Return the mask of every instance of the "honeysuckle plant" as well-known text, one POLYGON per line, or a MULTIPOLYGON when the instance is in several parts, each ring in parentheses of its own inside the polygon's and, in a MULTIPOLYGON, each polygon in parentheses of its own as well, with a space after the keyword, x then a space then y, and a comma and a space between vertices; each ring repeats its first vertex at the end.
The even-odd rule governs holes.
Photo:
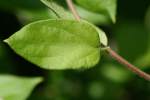
MULTIPOLYGON (((51 19, 42 20, 31 23, 25 26, 17 32, 4 41, 19 55, 27 60, 41 68, 49 70, 63 70, 72 69, 76 70, 81 69, 86 69, 94 67, 100 60, 103 52, 107 52, 113 58, 125 66, 133 72, 147 80, 150 81, 150 75, 142 71, 117 54, 117 53, 110 48, 108 44, 108 40, 105 32, 98 27, 94 24, 95 20, 94 20, 87 16, 97 16, 101 17, 99 19, 95 19, 101 22, 101 19, 105 19, 105 21, 110 21, 115 24, 116 20, 116 10, 117 0, 74 0, 75 6, 71 0, 66 0, 66 4, 68 5, 69 10, 65 9, 61 5, 57 3, 57 0, 40 0, 47 6, 48 6, 53 13, 51 19), (86 16, 81 15, 85 13, 86 16)), ((36 84, 39 83, 41 79, 38 79, 32 82, 36 84)), ((17 79, 22 84, 21 80, 14 77, 11 78, 15 80, 17 79)), ((10 99, 13 100, 18 100, 16 99, 10 99)), ((33 86, 33 84, 30 85, 33 86)), ((0 94, 1 97, 1 91, 0 94)), ((0 79, 1 81, 1 76, 0 79)), ((24 79, 27 80, 29 79, 24 79)), ((5 99, 5 94, 4 97, 5 99)))

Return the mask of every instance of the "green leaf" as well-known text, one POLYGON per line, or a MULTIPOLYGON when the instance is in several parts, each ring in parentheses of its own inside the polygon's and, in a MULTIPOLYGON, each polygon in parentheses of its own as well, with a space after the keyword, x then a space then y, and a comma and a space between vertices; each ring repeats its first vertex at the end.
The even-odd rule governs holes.
POLYGON ((93 12, 79 6, 76 6, 76 8, 81 18, 83 18, 83 19, 91 22, 98 25, 107 25, 111 24, 111 19, 110 21, 109 17, 106 16, 106 15, 98 13, 93 12))
MULTIPOLYGON (((65 9, 52 0, 41 0, 44 4, 48 6, 48 7, 56 14, 55 19, 57 15, 59 17, 62 19, 74 19, 71 13, 70 13, 65 9)), ((78 6, 76 6, 77 10, 78 12, 79 10, 79 15, 84 18, 84 19, 89 20, 92 22, 96 23, 100 21, 102 23, 108 23, 107 20, 108 19, 104 16, 99 14, 93 13, 95 12, 90 12, 78 6)), ((100 37, 100 41, 103 45, 107 46, 108 42, 108 40, 105 33, 99 29, 97 27, 97 30, 99 34, 100 37)))
POLYGON ((99 32, 100 43, 105 46, 108 46, 108 39, 105 33, 106 32, 104 32, 100 29, 97 27, 96 27, 98 34, 99 32))
POLYGON ((93 66, 98 63, 98 62, 100 58, 100 41, 98 33, 96 29, 95 30, 95 26, 85 21, 65 20, 45 20, 41 21, 35 22, 26 26, 19 31, 12 35, 9 39, 5 40, 12 48, 15 52, 23 57, 29 61, 41 67, 41 68, 50 69, 71 69, 88 68, 93 66))
POLYGON ((57 16, 58 18, 67 19, 74 19, 73 15, 67 11, 61 6, 52 0, 41 0, 41 2, 42 2, 51 9, 51 12, 52 10, 54 14, 55 12, 55 16, 53 15, 56 19, 57 16))
POLYGON ((38 77, 34 78, 18 77, 10 75, 0 75, 0 99, 5 100, 26 100, 29 95, 35 86, 43 80, 40 78, 36 78, 38 77))
MULTIPOLYGON (((83 8, 79 6, 75 5, 76 9, 78 12, 81 18, 82 18, 95 24, 102 25, 106 25, 110 24, 110 18, 104 14, 96 13, 83 8)), ((68 12, 70 11, 66 9, 61 5, 56 2, 58 0, 41 0, 43 3, 51 9, 50 16, 55 19, 61 18, 62 19, 74 19, 74 18, 71 12, 68 12)))
POLYGON ((97 13, 101 13, 106 15, 107 16, 115 23, 116 19, 115 16, 116 18, 116 12, 117 4, 117 0, 76 0, 77 3, 81 6, 89 10, 97 13))

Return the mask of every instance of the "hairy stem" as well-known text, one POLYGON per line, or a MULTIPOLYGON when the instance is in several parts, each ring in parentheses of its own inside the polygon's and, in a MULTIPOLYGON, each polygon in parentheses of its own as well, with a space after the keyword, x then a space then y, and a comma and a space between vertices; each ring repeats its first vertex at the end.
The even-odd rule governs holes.
MULTIPOLYGON (((109 47, 104 46, 106 47, 106 53, 107 51, 109 55, 123 65, 134 73, 143 78, 146 80, 150 81, 150 75, 146 73, 139 69, 135 66, 130 63, 118 54, 109 47)), ((66 0, 68 6, 70 10, 74 16, 77 21, 81 21, 79 20, 81 19, 74 6, 72 0, 66 0)))
POLYGON ((68 6, 70 10, 76 19, 76 20, 80 21, 81 18, 80 17, 73 4, 72 0, 66 0, 68 6))
POLYGON ((109 55, 113 57, 111 58, 113 58, 123 65, 134 73, 138 75, 146 80, 150 81, 150 75, 146 73, 139 69, 135 66, 130 63, 122 57, 119 55, 114 51, 110 48, 107 48, 106 50, 109 54, 109 55))

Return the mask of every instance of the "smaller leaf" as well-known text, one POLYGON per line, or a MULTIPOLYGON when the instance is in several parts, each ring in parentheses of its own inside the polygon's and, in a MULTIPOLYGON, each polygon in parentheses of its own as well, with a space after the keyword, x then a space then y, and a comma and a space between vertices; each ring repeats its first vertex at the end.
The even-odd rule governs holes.
POLYGON ((0 75, 0 98, 3 100, 26 100, 29 95, 36 85, 42 81, 42 78, 37 77, 33 78, 20 77, 9 75, 0 75))
POLYGON ((93 12, 86 9, 82 7, 78 6, 76 6, 76 8, 81 18, 82 18, 88 21, 98 25, 109 25, 111 22, 110 18, 104 14, 98 13, 93 12))
POLYGON ((52 0, 41 0, 41 2, 42 2, 54 12, 56 16, 55 15, 55 19, 57 15, 58 18, 65 19, 74 19, 73 15, 67 11, 61 6, 52 0))
MULTIPOLYGON (((83 8, 84 7, 77 6, 76 4, 75 8, 76 6, 76 9, 80 16, 82 18, 95 24, 107 25, 110 24, 110 18, 104 14, 96 13, 83 8)), ((51 9, 50 12, 51 10, 50 15, 50 17, 56 19, 60 19, 58 18, 63 19, 74 19, 74 18, 71 12, 66 9, 62 6, 58 4, 57 4, 56 0, 41 0, 43 3, 51 9)))
POLYGON ((107 16, 115 23, 116 19, 116 12, 117 4, 117 0, 75 0, 79 5, 91 11, 98 13, 105 14, 107 16))
POLYGON ((109 45, 108 44, 108 39, 104 31, 100 30, 97 26, 96 28, 99 34, 100 39, 100 43, 105 46, 109 45))

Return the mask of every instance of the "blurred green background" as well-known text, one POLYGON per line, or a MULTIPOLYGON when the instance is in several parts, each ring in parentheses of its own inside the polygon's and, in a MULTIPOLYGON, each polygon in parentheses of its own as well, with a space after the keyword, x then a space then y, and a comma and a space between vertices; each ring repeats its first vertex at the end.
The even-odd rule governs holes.
MULTIPOLYGON (((43 83, 36 87, 28 99, 29 100, 150 100, 150 83, 140 78, 129 71, 105 54, 102 56, 101 61, 96 67, 87 70, 83 70, 51 71, 41 69, 25 60, 19 56, 14 53, 3 41, 15 32, 25 25, 29 23, 38 20, 51 18, 48 9, 38 0, 0 0, 0 74, 11 74, 23 76, 42 76, 46 79, 43 83)), ((106 33, 109 39, 109 43, 113 49, 117 51, 121 55, 128 60, 136 65, 141 69, 150 74, 150 0, 118 0, 117 17, 117 21, 115 24, 103 25, 99 25, 106 33)), ((64 3, 64 1, 60 0, 60 3, 64 3)))

